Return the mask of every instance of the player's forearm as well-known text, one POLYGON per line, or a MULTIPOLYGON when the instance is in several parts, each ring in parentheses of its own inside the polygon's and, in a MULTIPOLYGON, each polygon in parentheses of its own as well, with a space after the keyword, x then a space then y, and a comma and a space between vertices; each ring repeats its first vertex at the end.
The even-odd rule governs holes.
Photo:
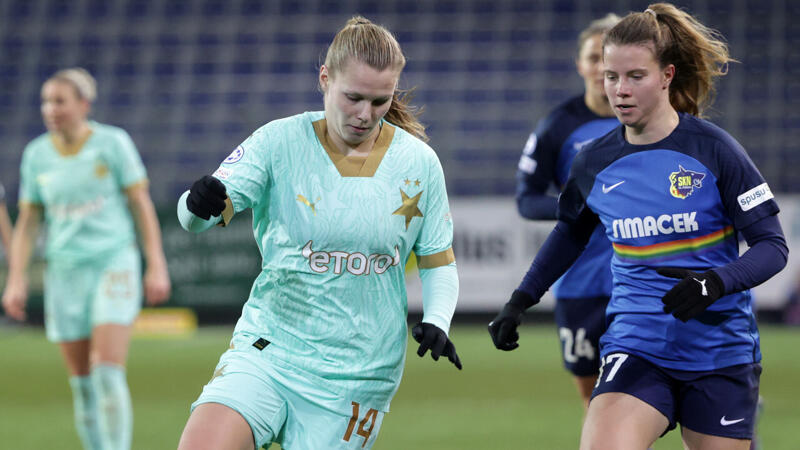
POLYGON ((777 216, 773 215, 762 219, 741 230, 750 248, 736 260, 724 266, 713 269, 721 279, 725 288, 725 294, 729 294, 742 291, 757 286, 770 278, 785 267, 788 257, 788 248, 777 216))
POLYGON ((13 230, 8 256, 9 272, 9 281, 14 279, 21 280, 25 278, 25 273, 29 264, 36 237, 39 231, 39 220, 40 214, 37 207, 30 205, 21 205, 20 212, 16 225, 13 230))
POLYGON ((518 211, 521 216, 527 219, 534 220, 555 220, 557 209, 557 198, 542 194, 538 195, 534 194, 526 194, 524 195, 518 195, 516 199, 518 211))
POLYGON ((446 333, 449 333, 449 328, 456 306, 459 288, 457 271, 455 261, 450 264, 429 269, 419 269, 420 277, 422 284, 423 306, 423 317, 422 322, 430 323, 438 327, 446 333))
POLYGON ((142 246, 148 268, 166 268, 166 260, 164 255, 160 227, 153 203, 145 187, 144 190, 131 198, 131 209, 139 231, 142 242, 142 246))
POLYGON ((178 200, 177 211, 178 218, 181 225, 187 231, 198 233, 210 229, 221 221, 221 216, 212 216, 207 220, 197 216, 188 210, 187 204, 186 200, 190 192, 187 189, 178 200))
POLYGON ((10 250, 11 237, 13 232, 12 226, 5 202, 0 205, 0 237, 2 240, 3 250, 7 255, 10 250))

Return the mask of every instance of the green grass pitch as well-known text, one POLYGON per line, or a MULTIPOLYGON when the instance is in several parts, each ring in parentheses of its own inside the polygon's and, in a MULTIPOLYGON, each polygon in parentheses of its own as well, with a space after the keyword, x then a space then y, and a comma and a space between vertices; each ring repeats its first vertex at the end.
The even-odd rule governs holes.
MULTIPOLYGON (((582 412, 571 380, 561 366, 557 339, 552 325, 523 326, 520 349, 509 353, 494 350, 483 326, 458 326, 451 331, 465 368, 459 373, 449 362, 418 358, 410 346, 404 378, 374 448, 378 450, 425 448, 441 450, 470 448, 487 449, 577 449, 582 412)), ((81 449, 73 426, 71 399, 66 375, 57 347, 47 342, 42 331, 34 328, 0 328, 0 447, 19 449, 48 448, 81 449)), ((219 355, 227 348, 232 327, 201 329, 191 338, 137 338, 132 342, 128 372, 135 412, 134 449, 174 449, 187 418, 189 406, 211 375, 219 355)), ((764 327, 762 331, 762 349, 765 356, 761 392, 765 399, 765 411, 759 426, 763 447, 769 450, 798 449, 800 440, 800 361, 797 350, 800 339, 800 329, 764 327)), ((678 433, 674 431, 656 442, 655 449, 681 449, 678 433)))

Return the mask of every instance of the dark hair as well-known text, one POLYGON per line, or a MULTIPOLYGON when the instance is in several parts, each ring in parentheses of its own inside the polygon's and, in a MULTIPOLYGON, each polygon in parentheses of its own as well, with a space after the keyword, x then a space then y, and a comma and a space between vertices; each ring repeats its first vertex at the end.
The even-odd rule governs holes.
MULTIPOLYGON (((389 68, 401 72, 405 65, 406 61, 401 49, 395 38, 385 27, 374 24, 366 18, 359 16, 355 16, 349 20, 343 28, 337 33, 329 47, 325 60, 325 64, 332 77, 341 72, 345 64, 351 59, 362 62, 375 69, 381 71, 389 68)), ((413 88, 409 90, 395 89, 390 107, 385 116, 386 120, 424 141, 428 140, 425 130, 425 126, 417 119, 422 110, 410 104, 413 94, 413 88)))
POLYGON ((719 32, 705 26, 689 14, 668 3, 657 3, 649 6, 645 12, 630 13, 608 32, 604 40, 604 47, 610 45, 645 45, 652 44, 655 58, 663 68, 671 64, 675 65, 675 74, 670 86, 669 95, 670 102, 677 111, 689 113, 701 117, 704 110, 712 103, 715 92, 714 80, 727 73, 727 63, 734 61, 729 55, 728 48, 719 32))

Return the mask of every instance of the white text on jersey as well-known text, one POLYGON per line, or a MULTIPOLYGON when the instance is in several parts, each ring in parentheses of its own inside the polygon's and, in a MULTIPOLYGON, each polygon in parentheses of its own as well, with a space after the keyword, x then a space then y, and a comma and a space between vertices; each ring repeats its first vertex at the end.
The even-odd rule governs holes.
POLYGON ((381 274, 385 272, 392 266, 396 266, 400 264, 400 257, 398 248, 395 245, 395 252, 394 256, 387 254, 372 254, 367 256, 359 252, 352 253, 341 251, 334 251, 330 252, 320 251, 314 251, 312 248, 313 241, 309 240, 302 249, 302 256, 308 259, 310 269, 317 273, 324 273, 331 269, 330 264, 333 260, 333 273, 339 275, 344 270, 354 275, 369 275, 370 273, 381 274))
POLYGON ((696 211, 686 213, 664 214, 657 217, 651 216, 616 219, 612 221, 613 237, 626 239, 676 233, 686 233, 699 230, 699 226, 696 220, 696 211))

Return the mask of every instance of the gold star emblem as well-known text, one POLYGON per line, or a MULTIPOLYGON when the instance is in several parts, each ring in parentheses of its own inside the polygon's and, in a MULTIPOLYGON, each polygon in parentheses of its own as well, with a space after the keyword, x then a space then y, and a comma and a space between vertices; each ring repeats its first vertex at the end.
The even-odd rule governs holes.
POLYGON ((419 200, 423 191, 421 191, 415 196, 410 198, 401 188, 400 190, 402 201, 402 206, 392 213, 392 215, 400 215, 405 216, 405 225, 406 231, 413 217, 423 217, 422 213, 417 206, 419 200))
POLYGON ((225 364, 218 369, 214 371, 212 378, 209 381, 209 383, 218 377, 224 375, 224 373, 223 372, 227 365, 228 364, 225 364))
POLYGON ((406 186, 410 185, 411 181, 410 180, 406 178, 405 180, 404 178, 404 183, 406 186))
POLYGON ((419 181, 418 179, 414 181, 414 185, 418 187, 419 185, 420 187, 420 182, 421 184, 420 179, 419 181))

